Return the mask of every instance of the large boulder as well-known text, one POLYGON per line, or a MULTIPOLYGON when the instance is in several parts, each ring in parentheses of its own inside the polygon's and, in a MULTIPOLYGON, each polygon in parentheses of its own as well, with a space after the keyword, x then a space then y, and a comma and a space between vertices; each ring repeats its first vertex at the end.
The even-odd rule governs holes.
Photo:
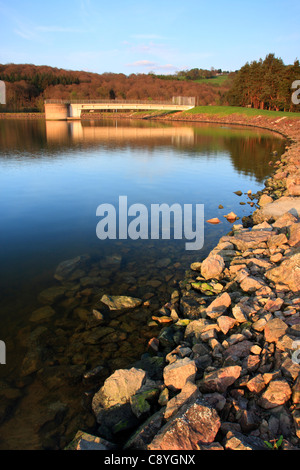
POLYGON ((146 372, 140 369, 133 368, 129 369, 121 369, 117 370, 105 380, 104 384, 96 394, 94 395, 92 403, 93 410, 97 415, 99 408, 110 408, 110 407, 128 402, 132 396, 136 394, 142 387, 146 379, 146 372))
POLYGON ((164 425, 148 447, 148 450, 197 450, 200 444, 208 445, 213 442, 221 424, 218 414, 212 406, 200 398, 195 398, 190 401, 181 407, 179 411, 164 425))
POLYGON ((202 263, 201 268, 201 274, 206 280, 211 279, 218 279, 222 273, 225 267, 225 263, 223 258, 219 255, 214 255, 212 254, 207 257, 202 263))
POLYGON ((293 292, 300 292, 300 248, 297 248, 292 254, 284 258, 280 265, 265 272, 265 277, 269 280, 274 282, 279 289, 289 290, 293 292))
POLYGON ((297 197, 293 197, 283 196, 275 201, 270 203, 255 211, 252 216, 254 224, 258 224, 264 221, 268 221, 273 219, 276 220, 283 215, 288 212, 296 217, 300 217, 300 199, 297 197))
POLYGON ((187 357, 176 360, 175 362, 165 367, 163 372, 164 380, 165 385, 172 390, 177 391, 175 390, 180 390, 183 388, 187 381, 193 382, 196 376, 197 368, 195 362, 187 357))
POLYGON ((228 308, 231 304, 231 298, 227 292, 224 292, 224 293, 218 296, 206 309, 206 315, 211 318, 214 319, 220 317, 228 308))

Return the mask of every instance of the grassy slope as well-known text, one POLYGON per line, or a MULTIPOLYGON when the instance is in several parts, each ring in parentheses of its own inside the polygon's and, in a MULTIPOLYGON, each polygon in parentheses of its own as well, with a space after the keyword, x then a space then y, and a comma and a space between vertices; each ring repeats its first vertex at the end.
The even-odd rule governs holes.
POLYGON ((225 85, 227 80, 228 80, 228 75, 219 75, 221 76, 212 77, 214 78, 202 79, 194 80, 194 82, 199 83, 203 83, 218 86, 225 85))
POLYGON ((190 110, 184 112, 190 114, 204 114, 225 115, 238 114, 245 115, 250 117, 253 116, 276 117, 300 118, 300 113, 284 112, 278 111, 258 110, 260 109, 249 108, 230 106, 198 106, 190 110))

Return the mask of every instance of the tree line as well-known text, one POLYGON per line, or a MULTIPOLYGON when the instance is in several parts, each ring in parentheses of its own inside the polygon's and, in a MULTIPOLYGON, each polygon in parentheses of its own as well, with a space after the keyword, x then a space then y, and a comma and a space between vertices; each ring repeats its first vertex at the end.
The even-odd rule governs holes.
POLYGON ((248 62, 236 73, 229 91, 225 94, 224 99, 230 105, 237 106, 250 107, 258 109, 263 109, 279 111, 290 111, 295 112, 299 111, 299 106, 292 103, 291 96, 291 86, 294 81, 300 79, 300 67, 299 60, 295 60, 293 65, 285 65, 281 58, 276 58, 274 54, 268 54, 264 60, 254 61, 249 64, 248 62))
POLYGON ((199 68, 177 72, 172 75, 157 75, 152 72, 145 74, 104 73, 100 74, 81 71, 72 71, 45 66, 37 66, 30 64, 0 64, 0 79, 6 83, 6 106, 0 104, 0 111, 44 111, 44 99, 62 99, 66 100, 95 99, 170 100, 174 96, 194 96, 198 105, 230 105, 282 111, 299 111, 299 107, 291 102, 291 86, 294 80, 300 80, 300 65, 298 59, 291 65, 285 65, 281 58, 276 58, 274 54, 270 54, 264 59, 245 64, 239 71, 230 72, 212 68, 208 70, 199 68), (219 82, 210 80, 220 75, 226 75, 226 79, 219 82))

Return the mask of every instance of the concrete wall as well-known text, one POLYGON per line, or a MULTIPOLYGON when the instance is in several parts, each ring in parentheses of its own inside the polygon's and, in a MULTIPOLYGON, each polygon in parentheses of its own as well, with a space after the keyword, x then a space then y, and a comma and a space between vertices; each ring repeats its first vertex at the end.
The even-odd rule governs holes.
POLYGON ((67 119, 69 115, 69 105, 67 104, 59 104, 45 103, 45 119, 48 120, 67 120, 67 119))

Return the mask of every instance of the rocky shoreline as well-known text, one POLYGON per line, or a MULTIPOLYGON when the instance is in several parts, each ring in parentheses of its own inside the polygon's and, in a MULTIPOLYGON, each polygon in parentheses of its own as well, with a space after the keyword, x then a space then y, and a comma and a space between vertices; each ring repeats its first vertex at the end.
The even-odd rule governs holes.
MULTIPOLYGON (((196 260, 157 315, 166 325, 157 336, 150 339, 147 351, 132 368, 116 370, 90 398, 90 405, 97 422, 97 432, 92 435, 79 430, 67 449, 136 450, 254 450, 273 448, 285 450, 300 450, 300 265, 300 121, 295 119, 236 116, 213 118, 215 122, 263 127, 280 133, 289 139, 286 151, 274 166, 274 173, 260 193, 259 207, 251 217, 243 218, 243 224, 233 224, 232 231, 221 239, 205 260, 196 260)), ((178 114, 164 119, 211 122, 211 116, 178 114)), ((107 307, 116 311, 114 299, 101 299, 107 307)), ((88 377, 97 383, 97 370, 91 370, 88 377)))

